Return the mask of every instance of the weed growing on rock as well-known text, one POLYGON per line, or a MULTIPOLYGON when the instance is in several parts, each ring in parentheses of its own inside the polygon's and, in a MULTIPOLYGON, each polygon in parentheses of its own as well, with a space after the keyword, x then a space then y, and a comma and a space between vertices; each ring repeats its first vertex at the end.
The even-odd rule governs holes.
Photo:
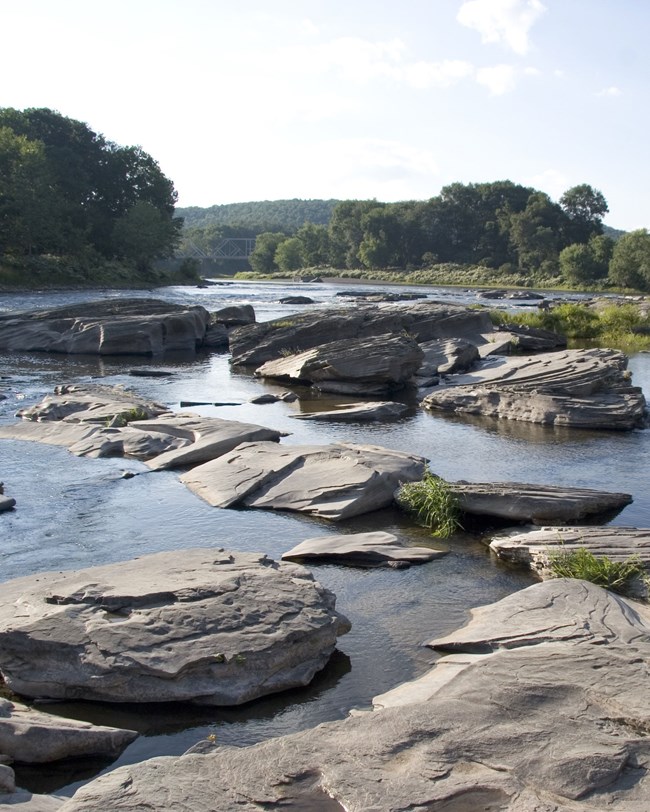
POLYGON ((638 556, 632 556, 623 561, 614 561, 605 556, 596 556, 586 548, 582 547, 575 550, 564 550, 550 551, 548 555, 549 568, 554 577, 572 578, 586 580, 620 594, 629 594, 635 582, 639 579, 647 584, 648 576, 641 560, 638 556))
POLYGON ((439 477, 427 472, 420 482, 407 483, 401 486, 396 496, 397 503, 407 512, 414 516, 418 522, 429 528, 434 536, 445 538, 453 534, 460 526, 459 520, 460 510, 458 499, 451 491, 447 482, 439 477))
POLYGON ((107 426, 113 428, 121 428, 126 426, 132 422, 149 419, 149 415, 145 410, 135 407, 115 415, 111 420, 107 421, 107 426))

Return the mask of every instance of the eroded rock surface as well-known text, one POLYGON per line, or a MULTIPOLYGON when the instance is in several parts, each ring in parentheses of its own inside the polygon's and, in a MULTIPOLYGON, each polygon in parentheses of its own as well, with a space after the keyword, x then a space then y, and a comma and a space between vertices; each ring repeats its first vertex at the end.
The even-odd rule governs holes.
POLYGON ((599 515, 620 510, 633 501, 630 494, 608 492, 588 489, 521 483, 471 483, 460 481, 449 483, 449 489, 458 499, 461 511, 473 516, 497 518, 517 523, 554 524, 578 523, 599 515))
POLYGON ((255 371, 256 376, 315 385, 319 390, 327 392, 380 394, 402 388, 411 380, 421 364, 423 352, 413 338, 403 335, 388 335, 383 335, 329 342, 302 352, 266 362, 255 371))
POLYGON ((632 386, 626 369, 627 359, 621 352, 605 349, 568 350, 525 357, 492 358, 490 364, 446 381, 446 386, 435 389, 424 398, 421 405, 426 409, 503 418, 551 425, 583 428, 628 430, 641 425, 645 418, 646 401, 640 389, 632 386))
POLYGON ((319 791, 332 797, 332 808, 357 812, 389 812, 393 810, 429 810, 439 812, 590 812, 615 809, 630 812, 646 812, 650 785, 649 707, 647 697, 650 686, 650 627, 631 604, 586 582, 558 580, 541 583, 475 612, 467 627, 433 644, 454 652, 433 669, 447 668, 447 677, 393 706, 245 748, 219 747, 209 754, 155 759, 105 775, 80 789, 63 808, 64 812, 88 812, 102 809, 139 810, 191 809, 195 812, 257 812, 274 807, 307 810, 319 791))
POLYGON ((289 688, 306 685, 327 662, 336 645, 336 636, 348 630, 349 622, 335 611, 335 596, 317 583, 305 568, 289 563, 277 563, 258 553, 226 553, 218 549, 187 549, 79 571, 42 573, 6 582, 0 591, 0 670, 9 688, 24 696, 126 702, 186 701, 214 705, 235 705, 289 688))
POLYGON ((41 763, 79 757, 104 756, 115 757, 139 735, 135 731, 95 725, 50 714, 0 697, 0 753, 14 761, 25 763, 41 763))
POLYGON ((125 457, 143 460, 154 470, 182 467, 203 463, 233 449, 242 442, 259 441, 278 441, 283 433, 262 426, 218 418, 202 418, 196 415, 171 413, 162 405, 153 403, 119 387, 83 386, 58 386, 53 396, 47 396, 39 405, 17 412, 24 420, 20 423, 0 427, 0 437, 28 440, 63 446, 78 456, 99 457, 125 457))
POLYGON ((242 444, 233 451, 183 474, 180 479, 192 490, 212 505, 218 507, 242 506, 300 511, 335 520, 341 520, 385 507, 392 503, 394 492, 401 483, 420 480, 424 473, 426 462, 425 458, 375 446, 340 443, 323 446, 292 446, 261 442, 242 444))
POLYGON ((45 310, 0 314, 0 350, 41 351, 75 354, 126 355, 158 355, 170 350, 195 351, 202 343, 210 318, 207 310, 200 306, 185 307, 151 299, 109 299, 95 302, 83 303, 45 310))
POLYGON ((268 361, 282 358, 287 349, 296 354, 329 343, 334 336, 340 341, 363 339, 387 334, 395 336, 406 333, 419 343, 435 339, 456 338, 475 339, 482 344, 481 333, 492 333, 494 329, 488 313, 437 302, 382 306, 365 305, 352 309, 331 308, 326 311, 313 311, 235 329, 229 337, 233 363, 259 366, 268 361))
POLYGON ((403 416, 410 410, 406 404, 390 401, 370 401, 358 403, 348 404, 336 409, 327 411, 297 413, 290 416, 296 419, 323 421, 381 421, 394 420, 403 416))
POLYGON ((393 562, 410 563, 422 563, 444 556, 446 552, 424 547, 411 546, 401 543, 395 534, 379 531, 372 532, 324 536, 305 540, 281 556, 283 560, 309 561, 316 560, 332 561, 352 565, 384 565, 393 562))

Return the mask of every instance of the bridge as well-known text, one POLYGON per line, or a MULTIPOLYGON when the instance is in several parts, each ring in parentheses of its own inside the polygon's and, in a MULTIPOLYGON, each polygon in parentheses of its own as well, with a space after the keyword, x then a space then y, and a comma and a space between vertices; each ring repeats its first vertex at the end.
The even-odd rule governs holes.
POLYGON ((193 242, 189 243, 190 250, 186 255, 193 258, 208 259, 239 259, 244 260, 249 258, 253 251, 255 246, 255 238, 225 238, 216 244, 212 252, 207 252, 202 249, 193 242))

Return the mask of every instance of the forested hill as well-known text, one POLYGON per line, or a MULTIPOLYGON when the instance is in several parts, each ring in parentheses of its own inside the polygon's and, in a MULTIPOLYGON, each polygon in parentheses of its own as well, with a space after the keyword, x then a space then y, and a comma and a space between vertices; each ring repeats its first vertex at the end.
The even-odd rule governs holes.
POLYGON ((214 205, 208 208, 196 207, 176 207, 176 215, 184 219, 185 228, 204 228, 210 226, 235 226, 249 229, 255 234, 267 231, 281 231, 287 233, 293 233, 308 221, 318 225, 328 225, 334 208, 341 201, 335 200, 312 200, 290 199, 292 200, 260 201, 214 205))

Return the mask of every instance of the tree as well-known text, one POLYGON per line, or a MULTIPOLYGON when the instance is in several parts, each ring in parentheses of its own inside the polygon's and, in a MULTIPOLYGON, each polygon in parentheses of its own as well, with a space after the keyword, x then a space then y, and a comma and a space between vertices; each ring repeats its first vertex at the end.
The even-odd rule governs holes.
POLYGON ((296 232, 295 236, 302 242, 302 253, 305 267, 314 267, 324 265, 329 262, 329 235, 327 227, 323 225, 306 222, 296 232))
POLYGON ((517 253, 519 267, 521 271, 552 273, 556 272, 558 267, 558 252, 561 247, 560 236, 563 213, 559 206, 551 201, 546 193, 536 192, 529 196, 525 209, 521 212, 510 216, 510 240, 517 253))
POLYGON ((612 283, 619 286, 641 290, 650 290, 650 236, 646 228, 626 233, 615 243, 609 269, 609 278, 612 283))
POLYGON ((141 238, 150 243, 150 256, 166 252, 172 235, 179 229, 174 220, 175 191, 172 182, 164 176, 155 160, 139 147, 121 147, 107 140, 84 123, 70 119, 48 108, 33 108, 22 111, 4 107, 0 112, 0 128, 8 129, 16 138, 39 147, 23 151, 20 171, 31 178, 32 189, 38 188, 38 195, 20 200, 18 194, 13 194, 14 215, 23 223, 37 214, 51 232, 45 240, 42 226, 38 231, 39 239, 30 236, 30 250, 75 254, 93 250, 108 258, 124 252, 124 245, 113 242, 123 229, 115 225, 139 203, 147 203, 159 213, 158 217, 137 212, 141 227, 152 227, 152 233, 141 238), (155 247, 151 244, 157 235, 161 243, 155 247))
POLYGON ((601 192, 586 184, 580 184, 566 191, 560 198, 560 204, 569 219, 568 238, 573 242, 587 242, 591 234, 602 234, 602 219, 609 209, 605 198, 601 192))
POLYGON ((143 200, 138 200, 126 213, 116 220, 113 229, 113 243, 118 256, 134 261, 138 270, 146 270, 153 260, 171 255, 179 239, 181 220, 177 218, 171 220, 152 204, 143 200))
POLYGON ((257 236, 254 249, 249 260, 252 269, 259 273, 271 273, 278 270, 275 258, 276 251, 281 242, 287 239, 287 235, 280 232, 265 232, 257 236))
POLYGON ((284 240, 279 243, 275 252, 274 259, 275 263, 280 271, 285 272, 293 272, 298 270, 304 266, 303 249, 303 245, 300 239, 296 237, 292 237, 284 240))

